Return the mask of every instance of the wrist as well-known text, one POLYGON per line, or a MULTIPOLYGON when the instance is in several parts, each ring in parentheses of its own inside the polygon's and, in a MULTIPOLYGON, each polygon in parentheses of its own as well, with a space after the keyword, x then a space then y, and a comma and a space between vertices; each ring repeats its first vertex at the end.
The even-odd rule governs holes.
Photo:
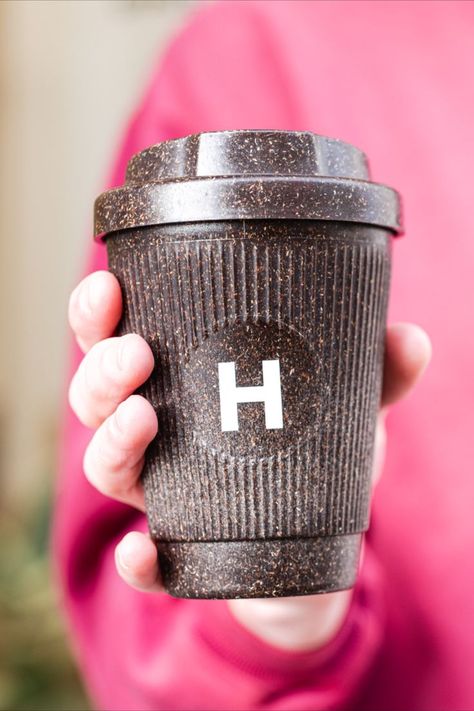
POLYGON ((232 615, 242 626, 265 642, 288 651, 305 651, 317 649, 325 645, 339 632, 347 616, 352 596, 351 589, 338 592, 318 595, 284 598, 258 599, 243 599, 229 600, 227 604, 232 615))

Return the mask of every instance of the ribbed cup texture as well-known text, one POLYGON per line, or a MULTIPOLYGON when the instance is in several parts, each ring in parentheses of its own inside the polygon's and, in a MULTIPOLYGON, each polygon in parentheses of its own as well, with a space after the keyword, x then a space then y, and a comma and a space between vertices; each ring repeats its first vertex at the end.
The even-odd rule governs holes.
POLYGON ((159 434, 148 450, 143 476, 150 529, 156 541, 214 541, 314 537, 354 533, 367 529, 374 433, 381 388, 384 334, 390 273, 390 235, 386 230, 357 224, 296 220, 207 223, 150 227, 116 233, 107 240, 110 267, 122 285, 125 311, 119 332, 138 332, 150 343, 157 363, 153 374, 141 391, 158 412, 159 434), (235 362, 237 386, 262 385, 262 363, 268 357, 279 358, 283 400, 283 428, 266 430, 262 402, 239 404, 239 432, 221 432, 217 362, 235 362))

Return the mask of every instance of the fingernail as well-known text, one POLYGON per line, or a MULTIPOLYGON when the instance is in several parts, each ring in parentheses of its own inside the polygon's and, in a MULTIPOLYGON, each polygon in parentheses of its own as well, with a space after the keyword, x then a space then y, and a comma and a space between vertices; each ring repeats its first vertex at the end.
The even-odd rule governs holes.
POLYGON ((116 556, 117 564, 123 569, 127 571, 130 569, 130 566, 124 562, 124 561, 120 548, 116 548, 116 556))

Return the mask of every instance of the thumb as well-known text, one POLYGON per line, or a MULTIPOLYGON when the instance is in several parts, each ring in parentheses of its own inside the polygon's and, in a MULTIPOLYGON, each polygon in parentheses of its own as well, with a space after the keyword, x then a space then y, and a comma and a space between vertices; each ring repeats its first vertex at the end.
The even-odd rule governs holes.
POLYGON ((391 325, 387 330, 384 364, 384 372, 382 394, 382 407, 392 404, 406 396, 420 378, 431 358, 431 342, 425 331, 417 325, 405 323, 391 325))

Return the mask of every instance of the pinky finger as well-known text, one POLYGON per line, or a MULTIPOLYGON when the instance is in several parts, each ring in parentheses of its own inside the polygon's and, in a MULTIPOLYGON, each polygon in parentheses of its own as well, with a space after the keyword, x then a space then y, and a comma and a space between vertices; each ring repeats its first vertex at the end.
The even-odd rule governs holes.
POLYGON ((140 591, 147 592, 162 592, 163 588, 159 574, 157 550, 154 544, 148 535, 138 532, 129 532, 118 544, 115 551, 115 559, 117 570, 121 578, 130 586, 140 591))

